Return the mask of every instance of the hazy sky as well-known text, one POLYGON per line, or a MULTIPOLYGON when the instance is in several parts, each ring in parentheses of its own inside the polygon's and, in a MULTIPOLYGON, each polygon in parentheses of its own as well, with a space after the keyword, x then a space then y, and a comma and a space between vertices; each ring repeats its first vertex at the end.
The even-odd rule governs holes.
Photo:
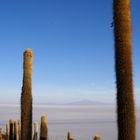
MULTIPOLYGON (((16 0, 8 1, 0 1, 0 66, 1 64, 0 73, 0 103, 15 103, 20 102, 20 98, 23 73, 22 67, 23 63, 23 51, 27 48, 32 48, 34 53, 33 74, 33 93, 34 103, 65 102, 69 102, 84 99, 89 99, 101 102, 115 102, 115 83, 114 60, 114 51, 113 30, 110 26, 112 22, 112 0, 42 0, 14 1, 16 0)), ((140 0, 133 0, 132 2, 133 34, 133 56, 135 95, 136 100, 140 102, 140 54, 140 29, 140 15, 139 17, 140 9, 140 0)))

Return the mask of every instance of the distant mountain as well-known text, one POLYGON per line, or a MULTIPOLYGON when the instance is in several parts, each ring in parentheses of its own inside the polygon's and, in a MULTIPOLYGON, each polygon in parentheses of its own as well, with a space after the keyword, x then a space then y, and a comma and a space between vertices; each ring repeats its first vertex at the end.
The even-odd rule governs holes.
POLYGON ((85 100, 73 101, 69 102, 65 102, 65 103, 63 102, 59 103, 61 102, 56 103, 58 102, 53 103, 55 102, 40 103, 34 103, 37 105, 113 105, 110 103, 105 103, 91 100, 87 99, 83 99, 85 100))
POLYGON ((86 100, 82 100, 78 101, 65 104, 67 105, 108 105, 106 103, 96 102, 98 101, 86 100))
MULTIPOLYGON (((38 105, 36 106, 41 105, 113 105, 113 103, 105 103, 91 100, 85 99, 86 100, 82 100, 70 102, 54 102, 56 103, 52 102, 46 102, 42 103, 44 102, 38 103, 40 102, 36 103, 38 102, 34 103, 35 106, 38 105)), ((5 104, 1 104, 0 102, 0 107, 5 106, 20 106, 20 103, 17 103, 13 104, 15 103, 5 104)))

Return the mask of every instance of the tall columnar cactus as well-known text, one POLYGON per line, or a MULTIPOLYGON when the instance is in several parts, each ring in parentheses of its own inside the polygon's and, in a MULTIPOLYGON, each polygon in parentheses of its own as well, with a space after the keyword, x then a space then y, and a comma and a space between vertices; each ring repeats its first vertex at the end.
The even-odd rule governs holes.
POLYGON ((70 140, 71 134, 70 136, 70 132, 68 132, 67 135, 67 140, 70 140))
POLYGON ((0 140, 2 140, 2 128, 0 128, 0 140))
POLYGON ((33 140, 38 140, 38 123, 36 123, 38 122, 34 123, 34 133, 33 140))
POLYGON ((21 140, 31 140, 32 138, 32 66, 33 54, 31 49, 27 49, 26 51, 25 49, 24 55, 24 59, 23 70, 24 68, 23 77, 23 82, 21 98, 21 140))
POLYGON ((40 140, 48 140, 48 129, 47 125, 46 116, 42 116, 41 119, 40 133, 40 140))
POLYGON ((5 139, 5 140, 9 140, 9 123, 7 123, 6 126, 5 139))
POLYGON ((100 136, 98 135, 96 135, 93 140, 100 140, 100 136))
POLYGON ((74 138, 72 137, 70 132, 68 132, 67 135, 67 140, 74 140, 74 138))
POLYGON ((21 140, 21 122, 22 121, 18 120, 18 130, 19 140, 21 140))
POLYGON ((14 125, 14 140, 19 140, 18 128, 18 124, 15 120, 14 125))
POLYGON ((115 49, 115 65, 116 73, 117 93, 117 108, 118 134, 118 140, 134 140, 136 139, 135 116, 134 101, 133 92, 133 88, 132 69, 132 57, 131 38, 131 24, 130 5, 130 0, 114 0, 113 6, 114 12, 114 29, 115 49))
POLYGON ((9 134, 10 132, 9 136, 9 140, 14 140, 14 122, 15 121, 11 120, 9 121, 10 131, 9 134))

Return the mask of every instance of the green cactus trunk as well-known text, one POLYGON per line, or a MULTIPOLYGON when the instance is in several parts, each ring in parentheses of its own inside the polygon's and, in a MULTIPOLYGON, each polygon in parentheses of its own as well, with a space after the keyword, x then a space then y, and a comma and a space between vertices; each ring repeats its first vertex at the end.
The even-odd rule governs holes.
POLYGON ((132 56, 131 37, 131 24, 130 5, 130 0, 114 0, 113 7, 114 13, 114 29, 115 49, 115 64, 116 74, 117 94, 117 110, 118 136, 118 140, 134 140, 136 139, 135 116, 134 101, 133 92, 133 88, 132 69, 132 56))
POLYGON ((40 133, 40 140, 48 140, 48 130, 47 125, 46 116, 42 116, 41 118, 41 122, 40 133))
POLYGON ((31 140, 32 138, 32 58, 33 56, 32 51, 31 49, 27 49, 26 51, 25 49, 24 56, 24 67, 23 65, 24 70, 23 79, 23 83, 21 99, 21 140, 31 140))

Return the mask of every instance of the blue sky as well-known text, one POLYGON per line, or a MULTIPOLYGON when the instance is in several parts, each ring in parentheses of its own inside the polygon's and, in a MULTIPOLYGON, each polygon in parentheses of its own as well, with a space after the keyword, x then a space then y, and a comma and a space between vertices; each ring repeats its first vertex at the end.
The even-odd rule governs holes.
MULTIPOLYGON (((112 0, 105 1, 101 0, 52 0, 16 1, 0 1, 0 63, 1 67, 0 72, 0 103, 15 103, 20 102, 20 98, 23 73, 22 67, 23 63, 23 51, 27 48, 32 48, 34 53, 33 74, 33 93, 34 103, 41 103, 58 102, 56 103, 68 102, 86 99, 102 102, 111 103, 115 102, 116 95, 115 84, 114 59, 114 51, 113 30, 110 26, 112 21, 112 0)), ((140 21, 139 15, 140 11, 140 1, 136 0, 131 2, 132 15, 133 21, 133 53, 134 89, 136 102, 138 102, 140 97, 140 64, 138 60, 140 60, 140 38, 140 27, 139 29, 140 21)))

